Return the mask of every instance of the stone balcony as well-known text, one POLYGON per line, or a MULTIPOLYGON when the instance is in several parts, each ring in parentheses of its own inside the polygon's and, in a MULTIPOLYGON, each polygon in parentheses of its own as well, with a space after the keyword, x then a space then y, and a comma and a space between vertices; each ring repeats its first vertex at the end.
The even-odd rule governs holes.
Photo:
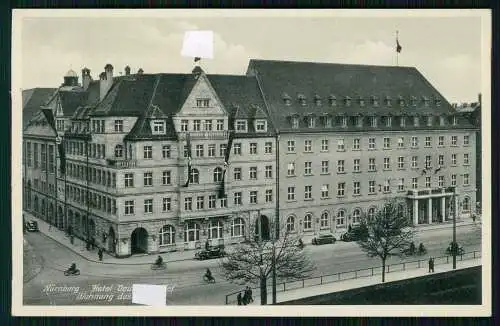
POLYGON ((112 167, 121 169, 132 168, 136 167, 137 163, 137 160, 121 159, 106 159, 106 162, 109 167, 112 167))
MULTIPOLYGON (((207 140, 225 140, 229 138, 229 131, 225 130, 223 131, 190 131, 189 134, 192 140, 200 139, 207 140)), ((179 139, 181 140, 185 140, 188 133, 189 132, 180 132, 179 135, 179 139)))

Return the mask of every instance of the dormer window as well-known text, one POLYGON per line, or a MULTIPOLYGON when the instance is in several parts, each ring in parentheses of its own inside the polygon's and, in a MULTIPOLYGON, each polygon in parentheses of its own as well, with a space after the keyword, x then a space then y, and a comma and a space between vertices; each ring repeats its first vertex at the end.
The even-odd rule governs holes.
POLYGON ((348 95, 344 100, 345 106, 350 106, 351 104, 351 99, 348 95))
POLYGON ((292 128, 294 129, 298 129, 299 127, 299 118, 297 117, 292 117, 292 128))
POLYGON ((392 100, 390 96, 386 96, 385 101, 385 105, 390 107, 392 104, 392 100))
POLYGON ((165 125, 165 121, 163 120, 154 120, 152 123, 152 133, 155 135, 161 135, 165 134, 165 129, 166 131, 165 125))
POLYGON ((289 106, 290 104, 291 106, 291 98, 288 94, 284 93, 282 97, 283 100, 285 105, 289 106))
POLYGON ((405 105, 405 103, 403 97, 400 96, 398 99, 399 104, 401 107, 405 105))
POLYGON ((433 116, 428 116, 427 119, 427 126, 432 126, 433 122, 433 116))
POLYGON ((373 106, 377 107, 379 105, 378 98, 376 96, 372 96, 371 98, 372 104, 373 106))
POLYGON ((336 106, 337 102, 336 97, 333 95, 332 94, 329 98, 329 102, 330 106, 336 106))
POLYGON ((209 107, 210 103, 210 99, 196 99, 196 106, 200 108, 205 108, 209 107))
POLYGON ((267 130, 267 121, 265 120, 257 120, 255 123, 255 128, 257 132, 266 132, 267 130))
POLYGON ((188 131, 188 120, 181 120, 181 131, 184 132, 188 131))
POLYGON ((419 125, 419 117, 415 116, 413 119, 413 123, 415 127, 418 127, 419 125))
POLYGON ((428 98, 425 96, 423 96, 424 106, 428 107, 429 105, 429 98, 428 98))
POLYGON ((455 126, 458 124, 458 120, 457 116, 453 116, 452 119, 452 125, 455 126))
POLYGON ((319 95, 315 95, 314 100, 316 106, 321 106, 321 97, 319 95))
POLYGON ((441 104, 441 100, 439 99, 435 99, 435 104, 436 106, 440 106, 441 104))
POLYGON ((298 98, 300 105, 305 106, 306 104, 306 99, 304 95, 303 94, 299 94, 298 97, 298 98))
POLYGON ((400 127, 405 127, 406 125, 406 118, 405 116, 401 116, 400 119, 400 127))
POLYGON ((342 116, 340 119, 341 125, 344 128, 348 127, 347 126, 347 118, 346 116, 342 116))
POLYGON ((370 118, 370 123, 371 127, 377 127, 377 117, 373 116, 371 117, 370 118))
POLYGON ((309 116, 308 119, 308 127, 311 128, 315 128, 315 117, 313 116, 309 116))
POLYGON ((445 118, 441 116, 439 119, 440 121, 440 126, 445 126, 445 118))
POLYGON ((355 116, 354 119, 354 125, 356 125, 358 127, 362 127, 363 121, 363 120, 361 116, 355 116))
POLYGON ((387 116, 385 120, 385 123, 386 127, 391 127, 392 123, 392 118, 391 116, 387 116))
POLYGON ((114 123, 114 128, 115 132, 123 132, 123 120, 115 120, 114 123))
POLYGON ((412 106, 416 106, 416 97, 415 96, 411 96, 411 97, 410 101, 412 106))
POLYGON ((362 107, 364 107, 365 103, 364 99, 361 97, 359 97, 359 105, 362 107))
POLYGON ((237 132, 247 132, 247 121, 245 120, 236 120, 236 124, 235 128, 237 132))
POLYGON ((324 117, 325 121, 324 119, 325 123, 325 127, 328 128, 332 127, 332 120, 330 116, 328 116, 324 117))

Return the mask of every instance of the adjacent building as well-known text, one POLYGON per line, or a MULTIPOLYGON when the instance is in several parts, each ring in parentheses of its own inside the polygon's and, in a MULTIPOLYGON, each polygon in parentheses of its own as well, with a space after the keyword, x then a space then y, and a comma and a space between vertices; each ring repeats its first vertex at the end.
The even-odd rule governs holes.
POLYGON ((198 66, 186 74, 146 74, 141 69, 132 75, 128 66, 122 76, 115 76, 113 65, 107 64, 97 80, 92 80, 89 69, 82 69, 82 85, 74 72, 68 72, 63 85, 46 105, 54 114, 54 131, 45 116, 40 114, 24 131, 25 165, 25 209, 67 231, 102 246, 119 257, 145 252, 150 253, 199 248, 208 243, 214 245, 236 243, 253 236, 258 226, 268 238, 274 225, 299 234, 306 240, 322 232, 340 233, 364 215, 372 215, 385 200, 396 197, 406 198, 413 224, 441 223, 450 218, 455 206, 461 217, 469 216, 475 200, 476 125, 450 105, 415 68, 251 60, 246 75, 208 75, 198 66), (55 149, 61 141, 64 145, 64 154, 55 149))

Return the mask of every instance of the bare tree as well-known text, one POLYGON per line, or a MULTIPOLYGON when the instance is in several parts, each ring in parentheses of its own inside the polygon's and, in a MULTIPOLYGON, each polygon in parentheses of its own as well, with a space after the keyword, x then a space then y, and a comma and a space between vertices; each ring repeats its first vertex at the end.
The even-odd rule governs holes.
POLYGON ((369 257, 379 257, 382 262, 382 282, 385 282, 385 271, 386 261, 389 257, 394 256, 400 257, 404 255, 404 251, 411 245, 414 233, 411 227, 409 219, 407 206, 403 200, 394 199, 385 203, 382 209, 378 210, 371 219, 365 215, 363 219, 368 229, 368 235, 365 239, 361 239, 356 242, 369 257))
POLYGON ((222 269, 224 277, 231 282, 239 284, 260 284, 260 289, 261 305, 267 304, 267 284, 268 278, 273 276, 273 267, 275 267, 275 276, 274 281, 278 280, 295 280, 304 278, 309 276, 314 269, 314 265, 310 261, 303 251, 299 243, 299 237, 291 234, 284 228, 280 226, 281 234, 278 240, 273 237, 274 232, 274 228, 270 228, 271 240, 263 240, 262 237, 253 233, 254 227, 250 227, 250 237, 245 242, 235 245, 232 249, 222 261, 222 269))

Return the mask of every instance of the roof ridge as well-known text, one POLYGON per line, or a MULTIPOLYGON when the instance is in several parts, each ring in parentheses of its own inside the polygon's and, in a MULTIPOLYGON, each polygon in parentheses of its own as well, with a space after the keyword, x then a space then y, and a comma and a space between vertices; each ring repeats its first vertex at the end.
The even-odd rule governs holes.
POLYGON ((291 64, 306 64, 311 65, 309 64, 320 65, 327 65, 350 66, 371 67, 392 68, 397 68, 414 69, 417 67, 413 66, 405 66, 383 65, 365 64, 355 63, 351 63, 329 62, 307 61, 280 60, 276 59, 249 59, 249 67, 252 62, 278 63, 291 64))

